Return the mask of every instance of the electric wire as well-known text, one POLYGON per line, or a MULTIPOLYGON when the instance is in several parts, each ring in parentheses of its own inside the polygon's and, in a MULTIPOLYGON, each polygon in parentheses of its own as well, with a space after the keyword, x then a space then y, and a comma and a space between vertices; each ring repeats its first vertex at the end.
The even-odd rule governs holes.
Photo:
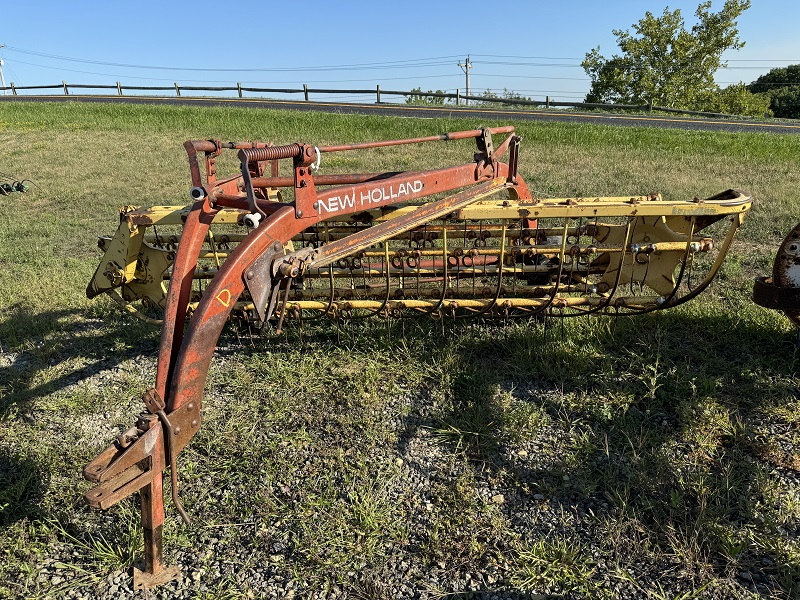
MULTIPOLYGON (((424 75, 397 77, 383 77, 379 80, 375 78, 357 79, 311 80, 303 81, 308 84, 331 83, 380 82, 386 81, 428 79, 458 76, 451 73, 442 74, 424 75)), ((96 75, 120 78, 119 74, 98 72, 43 65, 14 59, 15 63, 23 64, 57 71, 96 75)), ((254 85, 297 84, 297 80, 263 81, 244 80, 239 82, 244 85, 254 85)), ((125 74, 124 78, 151 81, 163 81, 174 82, 176 78, 145 77, 125 74)), ((231 83, 230 79, 222 80, 194 79, 184 79, 184 83, 231 83)))
POLYGON ((357 63, 341 65, 330 65, 307 67, 273 67, 251 68, 215 68, 181 67, 120 63, 63 56, 29 50, 7 45, 6 48, 15 52, 70 62, 127 68, 155 70, 215 72, 304 72, 339 70, 391 69, 402 68, 415 68, 431 66, 450 65, 450 60, 457 58, 461 55, 456 55, 366 63, 357 63))

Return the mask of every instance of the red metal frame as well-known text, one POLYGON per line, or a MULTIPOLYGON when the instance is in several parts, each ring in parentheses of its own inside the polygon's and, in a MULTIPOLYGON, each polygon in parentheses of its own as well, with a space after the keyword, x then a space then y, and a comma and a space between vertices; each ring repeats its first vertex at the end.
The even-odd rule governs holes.
MULTIPOLYGON (((468 189, 417 215, 438 213, 473 201, 481 194, 508 188, 520 199, 530 199, 528 188, 517 172, 519 140, 511 126, 410 139, 321 147, 305 144, 274 146, 263 143, 223 143, 219 141, 186 141, 195 202, 187 218, 174 264, 162 330, 155 387, 147 393, 166 405, 159 419, 151 412, 84 469, 85 477, 101 484, 85 495, 90 505, 105 509, 140 489, 145 542, 145 571, 138 573, 137 587, 151 587, 176 575, 163 567, 161 529, 164 521, 163 472, 169 462, 169 445, 174 472, 174 457, 200 426, 200 409, 208 370, 217 342, 237 299, 254 280, 268 282, 280 276, 276 266, 284 255, 284 245, 296 234, 330 217, 354 214, 378 207, 385 207, 457 189, 468 189), (315 176, 311 167, 323 153, 471 138, 476 139, 478 150, 474 162, 431 171, 315 176), (193 276, 202 244, 217 211, 222 207, 247 208, 266 217, 230 254, 206 290, 187 327, 186 316, 193 276), (239 150, 243 175, 217 180, 215 158, 225 149, 239 150), (269 201, 264 188, 294 187, 295 202, 285 203, 269 201), (278 177, 278 160, 293 160, 293 178, 278 177), (496 150, 492 147, 491 134, 509 134, 496 150), (198 154, 205 153, 206 181, 202 182, 198 154), (167 424, 174 430, 174 441, 169 444, 163 428, 167 424), (510 148, 508 164, 498 160, 510 148), (335 185, 320 191, 316 185, 335 185), (270 162, 270 176, 262 176, 270 162)), ((407 223, 397 219, 392 227, 413 226, 412 212, 407 223)))

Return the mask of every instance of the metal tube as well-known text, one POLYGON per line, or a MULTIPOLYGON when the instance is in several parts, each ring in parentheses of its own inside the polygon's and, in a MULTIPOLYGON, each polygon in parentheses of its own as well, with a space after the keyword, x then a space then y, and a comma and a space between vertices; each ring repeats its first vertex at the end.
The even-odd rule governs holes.
MULTIPOLYGON (((467 131, 447 133, 440 135, 406 139, 371 142, 352 144, 325 146, 319 146, 320 152, 334 152, 352 150, 373 148, 420 143, 436 141, 448 141, 475 138, 482 134, 482 130, 467 131)), ((505 127, 489 128, 488 131, 492 134, 502 134, 514 132, 514 126, 503 126, 505 127)))

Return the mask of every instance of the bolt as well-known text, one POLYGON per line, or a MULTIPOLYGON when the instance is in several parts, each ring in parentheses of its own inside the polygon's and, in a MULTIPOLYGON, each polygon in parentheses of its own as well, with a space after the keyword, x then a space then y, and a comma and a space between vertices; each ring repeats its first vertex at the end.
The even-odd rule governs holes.
POLYGON ((181 427, 175 427, 174 431, 176 435, 177 434, 180 433, 181 429, 181 427))
POLYGON ((317 210, 318 212, 320 204, 319 201, 315 201, 312 206, 313 206, 314 210, 317 210))
POLYGON ((193 420, 191 423, 192 426, 195 427, 197 426, 197 420, 193 420))
POLYGON ((296 214, 298 218, 302 218, 303 216, 303 212, 302 210, 298 210, 297 209, 296 214))
POLYGON ((189 403, 187 406, 187 407, 189 410, 193 410, 194 408, 194 403, 189 403))
POLYGON ((283 248, 283 247, 280 242, 275 241, 273 245, 273 251, 278 252, 280 252, 283 248))
POLYGON ((252 280, 254 276, 254 274, 252 270, 248 270, 246 274, 246 278, 249 280, 252 280))

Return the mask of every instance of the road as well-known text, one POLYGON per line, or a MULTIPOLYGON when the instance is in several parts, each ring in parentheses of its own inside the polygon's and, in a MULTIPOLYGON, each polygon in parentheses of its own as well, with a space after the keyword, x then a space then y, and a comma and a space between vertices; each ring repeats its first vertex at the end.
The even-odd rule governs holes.
POLYGON ((528 110, 474 109, 466 107, 420 106, 389 104, 363 104, 227 98, 217 98, 117 96, 0 96, 0 102, 83 102, 102 103, 161 104, 192 106, 228 106, 324 112, 342 114, 363 114, 423 118, 473 118, 485 120, 498 119, 520 121, 537 121, 575 123, 589 123, 631 127, 652 127, 704 131, 743 132, 761 132, 777 134, 800 134, 800 121, 796 124, 784 121, 747 121, 689 117, 680 118, 663 116, 613 114, 605 113, 575 113, 558 110, 528 110))

